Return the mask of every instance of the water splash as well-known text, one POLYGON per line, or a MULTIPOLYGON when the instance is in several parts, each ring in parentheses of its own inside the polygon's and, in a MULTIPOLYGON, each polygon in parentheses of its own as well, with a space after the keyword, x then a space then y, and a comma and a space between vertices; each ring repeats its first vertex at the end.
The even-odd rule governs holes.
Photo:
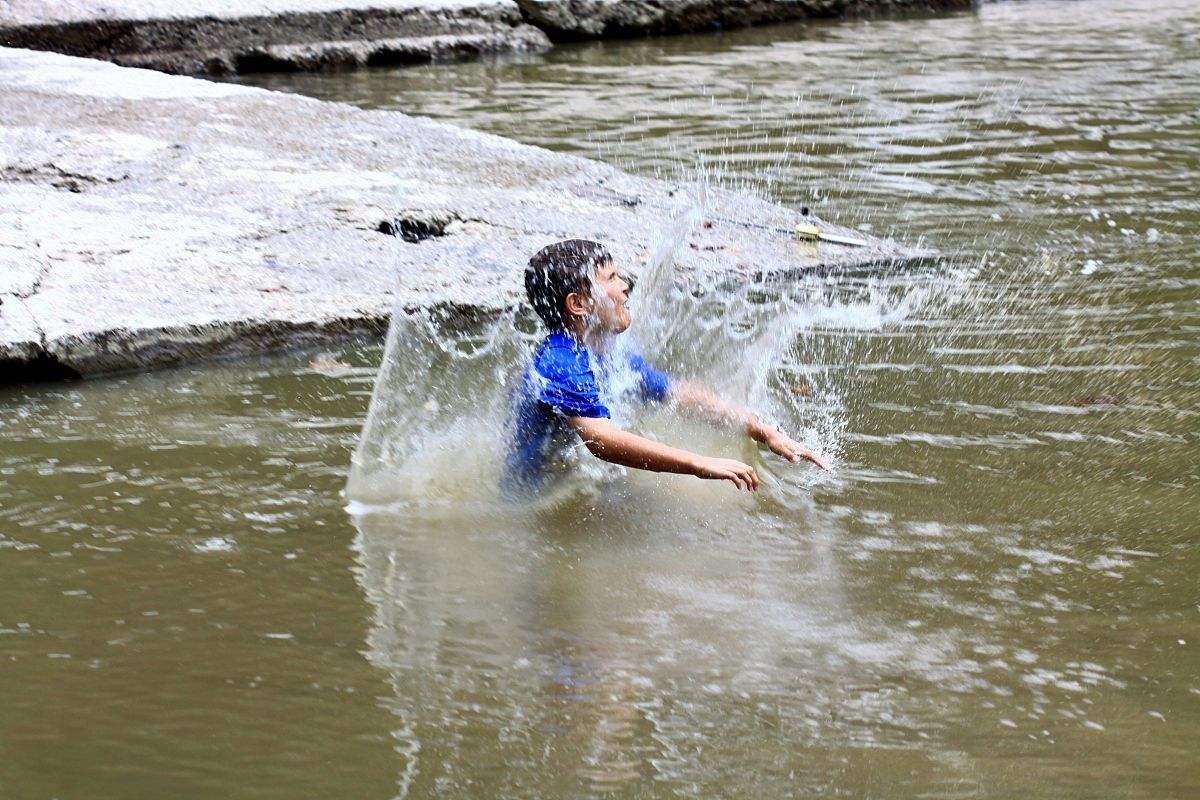
MULTIPOLYGON (((814 447, 837 457, 847 422, 841 387, 820 372, 820 332, 835 330, 852 339, 854 331, 877 331, 902 324, 931 293, 924 280, 849 279, 840 275, 775 276, 693 268, 685 257, 692 237, 712 213, 711 174, 702 168, 671 222, 665 226, 643 269, 631 305, 635 322, 618 346, 638 351, 674 377, 704 382, 729 401, 755 408, 761 416, 814 447)), ((507 438, 509 395, 528 366, 529 354, 542 335, 528 311, 516 307, 491 316, 464 316, 446 308, 408 312, 398 308, 394 314, 368 417, 355 456, 346 495, 355 503, 493 504, 507 438)), ((781 470, 748 444, 738 448, 736 438, 694 440, 695 431, 667 414, 613 406, 615 420, 669 441, 695 441, 756 462, 767 472, 805 486, 813 480, 812 470, 781 470)), ((568 493, 591 490, 596 482, 612 481, 614 471, 585 454, 577 454, 578 478, 568 493)))

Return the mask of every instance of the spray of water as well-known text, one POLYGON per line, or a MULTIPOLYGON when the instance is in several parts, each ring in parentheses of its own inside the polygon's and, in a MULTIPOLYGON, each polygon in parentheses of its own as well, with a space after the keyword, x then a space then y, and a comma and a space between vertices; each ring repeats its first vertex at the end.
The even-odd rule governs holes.
MULTIPOLYGON (((847 353, 857 334, 901 326, 932 296, 929 277, 894 280, 818 275, 773 278, 690 269, 682 257, 693 234, 711 211, 708 173, 704 170, 660 238, 641 272, 632 304, 634 324, 614 345, 643 353, 648 360, 676 377, 705 382, 730 402, 747 405, 798 439, 837 459, 847 423, 843 386, 826 374, 830 346, 847 353)), ((347 494, 355 504, 494 505, 509 429, 507 414, 510 394, 527 368, 529 355, 541 335, 532 315, 517 307, 489 317, 465 317, 445 307, 414 312, 395 311, 369 412, 354 459, 347 494)), ((695 432, 670 414, 614 405, 615 420, 669 441, 694 441, 695 432)), ((802 488, 817 478, 812 470, 786 469, 744 444, 729 455, 758 461, 777 487, 802 488)), ((613 478, 613 473, 585 454, 577 454, 578 474, 570 492, 613 478)), ((736 447, 736 436, 728 443, 700 440, 715 447, 736 447)))

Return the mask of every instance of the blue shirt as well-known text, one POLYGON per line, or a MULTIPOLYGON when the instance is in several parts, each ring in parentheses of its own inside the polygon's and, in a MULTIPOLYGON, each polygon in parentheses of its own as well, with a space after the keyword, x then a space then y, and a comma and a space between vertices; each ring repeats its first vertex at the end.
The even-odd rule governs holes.
POLYGON ((567 332, 556 331, 545 338, 535 353, 533 362, 514 391, 512 413, 512 435, 506 460, 503 488, 507 494, 529 493, 541 487, 548 476, 550 464, 575 441, 575 434, 567 422, 568 417, 611 418, 610 405, 623 403, 630 394, 644 402, 664 401, 669 391, 671 381, 666 374, 649 365, 641 355, 620 347, 612 354, 600 355, 591 352, 567 332))

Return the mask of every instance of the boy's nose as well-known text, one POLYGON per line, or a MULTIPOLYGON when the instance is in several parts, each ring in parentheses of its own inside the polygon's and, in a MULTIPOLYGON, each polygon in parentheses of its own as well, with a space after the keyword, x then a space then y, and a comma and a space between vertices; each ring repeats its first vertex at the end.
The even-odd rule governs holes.
POLYGON ((636 278, 627 272, 619 272, 619 277, 626 286, 626 294, 631 294, 633 291, 636 284, 636 278))

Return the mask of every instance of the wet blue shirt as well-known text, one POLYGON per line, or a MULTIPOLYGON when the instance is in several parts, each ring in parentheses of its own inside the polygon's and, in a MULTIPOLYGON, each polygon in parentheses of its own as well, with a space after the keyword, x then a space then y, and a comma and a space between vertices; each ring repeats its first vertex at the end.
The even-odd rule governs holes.
POLYGON ((549 334, 537 349, 531 366, 514 392, 512 412, 512 435, 507 456, 503 488, 507 494, 521 494, 537 490, 548 477, 550 463, 575 441, 576 435, 567 422, 568 417, 611 418, 609 405, 631 395, 643 402, 663 401, 669 392, 670 380, 666 374, 650 366, 640 354, 620 349, 610 355, 600 356, 591 352, 568 333, 560 331, 549 334))

